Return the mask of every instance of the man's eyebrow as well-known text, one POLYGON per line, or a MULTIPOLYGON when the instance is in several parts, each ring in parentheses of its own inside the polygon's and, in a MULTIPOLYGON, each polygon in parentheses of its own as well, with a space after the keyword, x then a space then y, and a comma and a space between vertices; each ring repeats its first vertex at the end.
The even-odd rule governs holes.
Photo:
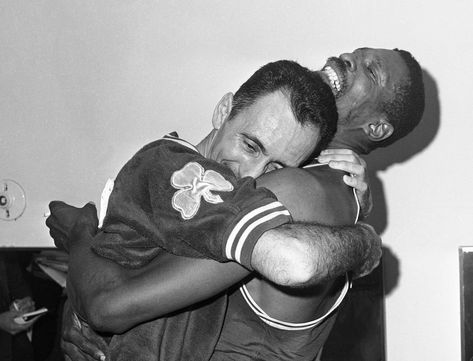
POLYGON ((263 154, 267 155, 267 151, 265 147, 259 139, 247 133, 243 132, 242 131, 242 135, 246 138, 250 140, 256 144, 257 144, 260 149, 263 153, 263 154))

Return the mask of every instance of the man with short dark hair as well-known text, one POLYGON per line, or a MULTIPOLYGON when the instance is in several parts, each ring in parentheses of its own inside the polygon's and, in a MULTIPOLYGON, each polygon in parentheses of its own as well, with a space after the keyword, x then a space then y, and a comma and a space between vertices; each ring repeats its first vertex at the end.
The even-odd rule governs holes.
POLYGON ((336 97, 337 107, 339 117, 337 133, 332 143, 339 147, 347 145, 361 154, 366 154, 379 147, 385 147, 404 137, 414 129, 421 120, 424 108, 424 92, 421 67, 408 51, 396 49, 392 50, 380 49, 360 48, 351 53, 346 53, 337 58, 329 58, 322 72, 327 78, 336 97), (369 136, 364 138, 358 131, 362 131, 369 136), (377 118, 377 121, 365 121, 377 118))
MULTIPOLYGON (((225 359, 235 358, 240 360, 257 356, 264 359, 271 359, 273 350, 279 350, 278 359, 286 355, 290 359, 297 358, 290 352, 298 350, 311 359, 318 353, 335 319, 336 307, 343 298, 347 284, 342 278, 329 282, 321 282, 317 285, 302 290, 282 288, 255 277, 241 289, 231 294, 229 308, 222 333, 212 359, 218 361, 220 353, 225 359), (266 329, 265 335, 273 334, 274 339, 258 337, 266 329), (247 325, 244 329, 233 327, 247 325)), ((337 106, 340 115, 338 131, 330 147, 347 147, 364 154, 379 146, 386 145, 390 137, 397 137, 396 129, 405 126, 410 131, 419 122, 423 111, 424 99, 421 71, 416 61, 412 67, 403 58, 407 53, 378 49, 363 48, 328 61, 323 73, 337 99, 337 106), (395 98, 398 110, 411 115, 401 120, 402 124, 396 123, 386 105, 393 103, 395 98), (405 96, 395 95, 402 87, 405 96)), ((347 224, 355 221, 357 214, 356 202, 352 192, 337 181, 343 176, 347 183, 354 182, 356 178, 334 172, 321 165, 302 170, 286 169, 266 174, 258 180, 259 184, 268 186, 290 210, 294 218, 306 221, 322 221, 329 223, 347 224)), ((222 277, 208 275, 213 280, 208 289, 225 287, 218 279, 225 276, 225 269, 218 268, 218 275, 222 277)), ((197 294, 197 298, 202 295, 202 287, 191 287, 196 283, 194 278, 184 287, 197 294)), ((328 150, 337 157, 348 157, 344 152, 328 150)), ((340 167, 338 161, 331 161, 331 167, 340 167)), ((326 162, 326 155, 321 155, 318 160, 326 162)), ((194 277, 201 270, 192 269, 194 277)), ((90 354, 94 352, 94 348, 89 348, 90 354)), ((194 300, 188 298, 189 305, 194 300)), ((152 306, 160 308, 162 304, 152 306)), ((400 137, 406 133, 401 131, 400 137)), ((297 359, 306 359, 302 356, 297 359)))
MULTIPOLYGON (((237 291, 231 293, 223 330, 211 361, 230 360, 274 359, 283 360, 312 360, 321 350, 336 319, 337 309, 347 293, 350 282, 347 277, 332 277, 328 275, 325 280, 301 289, 280 287, 256 276, 242 283, 237 291)), ((322 72, 336 97, 339 114, 338 131, 319 161, 329 154, 345 158, 347 152, 368 153, 377 148, 390 144, 390 138, 398 140, 414 129, 421 119, 424 108, 424 91, 421 68, 408 52, 363 48, 328 60, 322 72), (405 118, 394 116, 391 110, 395 107, 405 118)), ((360 209, 354 192, 341 181, 344 176, 348 184, 352 177, 315 161, 302 169, 287 168, 265 174, 258 179, 258 185, 269 188, 289 210, 295 220, 335 225, 347 225, 358 221, 360 209)))
MULTIPOLYGON (((330 58, 324 67, 323 72, 336 97, 339 119, 337 132, 328 149, 318 160, 323 160, 324 154, 341 154, 336 148, 345 148, 358 153, 366 154, 380 147, 384 147, 405 136, 417 126, 422 117, 425 99, 421 68, 415 59, 406 51, 361 48, 352 53, 346 53, 337 58, 330 58)), ((356 220, 358 211, 353 194, 339 179, 343 176, 348 182, 353 178, 315 162, 302 169, 296 170, 287 169, 266 174, 259 178, 258 183, 272 190, 291 212, 294 218, 301 217, 305 220, 327 224, 350 224, 356 220)), ((320 324, 313 329, 320 333, 316 340, 305 344, 315 345, 311 351, 316 351, 317 346, 324 343, 335 319, 336 311, 331 307, 339 303, 343 290, 343 283, 341 277, 337 281, 332 281, 319 284, 312 292, 303 291, 299 293, 292 290, 288 291, 257 279, 246 284, 246 293, 258 299, 257 305, 268 314, 279 320, 299 320, 299 327, 305 326, 309 322, 317 320, 320 324), (326 319, 320 320, 326 315, 326 319)), ((335 337, 334 342, 330 341, 332 354, 339 355, 332 360, 347 359, 348 353, 343 350, 343 339, 339 336, 343 327, 354 327, 345 323, 336 328, 338 334, 330 335, 329 340, 335 337)), ((289 339, 292 334, 294 339, 303 337, 294 323, 286 325, 285 340, 289 339)))
MULTIPOLYGON (((316 127, 298 124, 293 119, 296 107, 307 115, 306 107, 312 107, 311 102, 303 102, 303 108, 298 96, 293 96, 287 86, 283 85, 276 91, 272 89, 261 94, 248 104, 234 117, 229 117, 233 106, 231 96, 224 97, 214 113, 214 130, 197 148, 202 155, 207 155, 228 167, 237 176, 257 176, 267 171, 285 166, 298 166, 315 148, 315 139, 320 139, 316 127)), ((304 225, 289 225, 267 230, 258 238, 251 257, 234 257, 234 259, 246 259, 245 265, 253 268, 274 282, 287 285, 309 284, 325 278, 327 274, 335 276, 351 269, 362 273, 369 271, 377 262, 379 245, 360 239, 367 235, 366 227, 334 229, 306 224, 304 225), (330 262, 318 257, 322 252, 321 247, 327 244, 317 242, 322 238, 332 237, 332 242, 338 242, 342 255, 339 260, 336 252, 330 255, 330 262), (352 237, 355 229, 357 233, 358 239, 352 237), (347 253, 356 257, 345 257, 347 253), (310 266, 315 261, 317 267, 310 266), (295 275, 290 273, 296 269, 295 275), (351 230, 347 237, 347 230, 351 230)), ((115 268, 111 273, 101 272, 98 282, 95 272, 90 273, 95 264, 89 260, 94 258, 89 249, 71 244, 71 279, 80 278, 77 289, 70 290, 72 299, 77 301, 76 306, 82 315, 87 315, 97 327, 104 329, 124 330, 122 324, 133 324, 156 316, 147 306, 151 300, 156 302, 155 294, 150 297, 155 290, 149 290, 150 282, 142 275, 154 267, 160 267, 155 276, 160 277, 166 276, 166 265, 169 265, 169 255, 161 255, 158 264, 154 263, 146 269, 138 272, 140 276, 135 285, 126 277, 126 287, 142 286, 146 284, 149 292, 133 293, 142 301, 119 304, 124 299, 120 294, 110 297, 109 284, 102 282, 111 274, 110 278, 122 286, 123 276, 115 268), (114 324, 101 321, 105 318, 113 323, 114 319, 103 314, 106 310, 113 315, 115 306, 129 317, 116 319, 114 324), (101 281, 104 286, 103 290, 107 295, 106 300, 96 293, 96 287, 101 281), (138 312, 126 312, 130 306, 136 309, 139 304, 138 312), (81 270, 74 275, 74 267, 81 270), (74 258, 80 259, 79 263, 74 263, 74 258), (86 259, 77 255, 86 254, 86 259), (110 305, 118 299, 118 304, 110 305), (97 322, 97 317, 103 319, 97 322), (106 305, 101 301, 107 300, 106 305)), ((173 333, 173 341, 182 352, 188 352, 202 356, 198 351, 201 343, 189 343, 189 331, 185 331, 182 340, 173 333), (187 350, 183 346, 186 342, 190 345, 187 350)), ((124 336, 119 343, 111 343, 112 355, 123 358, 130 357, 139 350, 129 351, 131 345, 124 336)), ((61 236, 72 237, 71 233, 67 230, 55 228, 52 224, 60 206, 52 205, 52 216, 48 221, 53 236, 58 240, 61 236)), ((175 268, 183 259, 174 261, 166 284, 178 288, 173 290, 174 296, 183 288, 181 283, 171 282, 180 268, 175 268)), ((302 81, 307 84, 309 93, 325 91, 331 92, 323 83, 320 89, 308 86, 316 80, 316 76, 301 72, 302 81)), ((183 357, 172 351, 163 352, 163 348, 169 348, 168 344, 161 343, 148 354, 158 354, 168 360, 172 357, 183 357)), ((225 272, 237 280, 248 272, 229 264, 225 272)), ((218 323, 222 320, 221 306, 212 308, 214 324, 213 328, 219 333, 218 323)), ((178 329, 188 330, 192 322, 188 322, 202 307, 190 313, 190 318, 177 321, 178 329)), ((87 238, 94 234, 95 230, 85 223, 75 229, 87 238)), ((196 302, 208 297, 207 285, 203 284, 201 294, 195 292, 192 296, 196 302)), ((158 303, 165 309, 171 307, 179 308, 179 304, 188 300, 178 300, 169 305, 161 298, 158 303)), ((206 335, 206 341, 210 347, 204 359, 209 358, 216 340, 213 336, 206 335)), ((226 247, 230 254, 240 254, 245 247, 226 247)), ((325 105, 319 108, 320 113, 317 117, 326 118, 331 110, 324 110, 325 105)), ((189 265, 200 263, 199 268, 204 263, 210 264, 208 260, 193 260, 189 265)), ((219 267, 212 264, 204 273, 219 267)), ((167 342, 163 337, 157 342, 167 342)), ((206 317, 212 317, 207 310, 206 317)), ((103 228, 106 230, 107 217, 103 228)))
MULTIPOLYGON (((364 112, 353 112, 348 118, 343 115, 350 112, 340 113, 339 128, 331 147, 347 146, 358 152, 368 153, 377 148, 388 146, 409 133, 420 123, 424 109, 425 97, 421 66, 409 52, 397 49, 389 50, 361 48, 350 54, 342 54, 335 62, 341 66, 334 66, 338 74, 333 79, 348 79, 348 83, 345 87, 352 90, 356 89, 353 79, 367 71, 365 90, 369 89, 372 80, 380 84, 385 84, 383 90, 379 84, 367 94, 366 99, 370 99, 372 109, 364 112), (355 131, 359 123, 366 123, 363 133, 355 131), (366 119, 374 119, 367 123, 366 119), (376 101, 381 105, 376 107, 376 101), (341 139, 343 132, 346 136, 341 139), (376 122, 376 118, 383 120, 376 122), (392 134, 386 138, 386 134, 392 134)), ((379 267, 369 276, 354 282, 346 300, 340 309, 334 326, 324 346, 322 361, 353 360, 378 360, 384 358, 384 336, 382 332, 383 308, 383 296, 381 267, 379 267)), ((344 95, 337 96, 337 108, 341 108, 344 95)), ((346 102, 344 106, 346 110, 350 109, 350 103, 346 102)), ((330 60, 327 65, 333 64, 330 60)))
MULTIPOLYGON (((337 112, 332 93, 320 77, 292 61, 277 61, 264 66, 253 74, 234 95, 227 92, 218 104, 213 119, 214 130, 195 147, 174 135, 169 135, 144 147, 120 170, 108 202, 107 213, 100 231, 95 238, 93 248, 97 254, 127 267, 137 268, 145 265, 163 251, 182 256, 214 259, 220 262, 234 260, 248 268, 252 268, 250 257, 257 239, 266 231, 288 222, 290 218, 284 207, 275 202, 275 197, 263 189, 256 189, 253 178, 271 170, 289 166, 297 166, 310 157, 317 145, 326 146, 336 131, 337 112)), ((271 279, 275 277, 261 269, 261 274, 271 279)))

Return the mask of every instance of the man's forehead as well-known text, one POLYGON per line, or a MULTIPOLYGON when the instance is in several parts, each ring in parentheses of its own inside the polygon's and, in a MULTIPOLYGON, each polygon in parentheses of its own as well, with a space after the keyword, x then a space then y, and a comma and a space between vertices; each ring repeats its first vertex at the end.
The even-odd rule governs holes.
POLYGON ((399 52, 391 49, 362 47, 355 50, 355 54, 357 52, 362 53, 366 57, 370 58, 380 66, 385 73, 386 77, 394 83, 398 85, 408 79, 409 73, 408 67, 399 52))
POLYGON ((297 129, 290 130, 289 132, 281 133, 279 139, 270 140, 267 144, 268 155, 283 166, 297 166, 311 154, 315 148, 318 139, 320 135, 317 127, 297 124, 297 129))
POLYGON ((373 56, 386 57, 392 57, 396 58, 397 52, 391 49, 381 48, 380 48, 361 47, 354 50, 353 53, 360 53, 373 56))
POLYGON ((312 124, 302 124, 298 122, 294 114, 289 96, 284 91, 278 90, 278 91, 261 96, 253 105, 241 112, 241 119, 242 121, 240 129, 241 134, 258 144, 265 154, 270 158, 286 166, 297 166, 303 159, 301 158, 308 156, 315 147, 316 141, 319 135, 319 129, 312 124))

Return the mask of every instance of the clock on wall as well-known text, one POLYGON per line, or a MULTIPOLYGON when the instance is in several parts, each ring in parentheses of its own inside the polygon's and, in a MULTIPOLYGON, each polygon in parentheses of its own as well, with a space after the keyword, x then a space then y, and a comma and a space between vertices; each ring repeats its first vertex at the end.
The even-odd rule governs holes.
POLYGON ((2 179, 0 182, 0 220, 11 221, 17 220, 24 212, 26 208, 26 196, 24 190, 21 185, 14 181, 9 179, 2 179))

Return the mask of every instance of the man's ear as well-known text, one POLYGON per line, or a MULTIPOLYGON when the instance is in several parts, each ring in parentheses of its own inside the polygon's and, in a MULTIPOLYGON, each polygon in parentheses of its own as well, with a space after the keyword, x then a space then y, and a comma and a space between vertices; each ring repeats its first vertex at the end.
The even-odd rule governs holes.
POLYGON ((374 121, 367 122, 367 128, 366 126, 365 131, 371 141, 380 141, 384 140, 388 138, 393 134, 394 128, 385 118, 378 118, 374 121))
POLYGON ((221 127, 230 114, 232 108, 233 100, 233 93, 226 93, 217 104, 214 111, 212 119, 213 128, 217 130, 221 127))

